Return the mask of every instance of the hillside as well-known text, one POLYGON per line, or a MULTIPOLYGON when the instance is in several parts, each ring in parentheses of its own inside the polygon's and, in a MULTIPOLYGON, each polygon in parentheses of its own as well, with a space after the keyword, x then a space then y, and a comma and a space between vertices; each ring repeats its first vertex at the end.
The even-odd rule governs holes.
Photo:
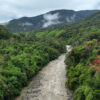
MULTIPOLYGON (((13 34, 11 37, 9 34, 9 38, 5 39, 6 38, 5 36, 1 39, 0 37, 0 100, 14 100, 16 96, 18 96, 19 95, 22 88, 28 84, 29 80, 37 74, 48 62, 57 58, 60 54, 65 52, 65 46, 64 42, 60 42, 59 39, 49 38, 37 38, 32 34, 33 35, 17 34, 13 34)), ((5 28, 3 29, 4 30, 0 29, 0 33, 2 30, 2 34, 6 32, 8 33, 5 28)), ((3 28, 4 27, 0 27, 1 28, 3 28)), ((8 35, 7 33, 6 35, 8 35)))
POLYGON ((68 81, 66 82, 66 86, 70 88, 72 91, 73 89, 73 100, 99 100, 100 98, 100 41, 94 40, 86 42, 85 43, 81 45, 76 47, 66 56, 66 60, 65 61, 67 67, 67 71, 68 81))
MULTIPOLYGON (((100 98, 100 11, 89 16, 85 19, 81 21, 80 22, 75 24, 77 26, 73 26, 72 29, 74 31, 71 31, 72 35, 72 38, 70 39, 69 40, 72 45, 73 43, 75 47, 73 49, 66 57, 65 64, 66 62, 67 68, 67 75, 69 78, 67 82, 66 81, 66 86, 73 90, 73 99, 76 100, 99 100, 100 98)), ((71 30, 71 27, 70 28, 71 30)))
POLYGON ((53 26, 58 25, 56 26, 63 25, 64 25, 75 22, 89 15, 90 14, 94 13, 95 12, 97 11, 95 10, 85 10, 81 11, 65 10, 54 10, 56 11, 51 11, 47 13, 34 17, 24 17, 17 19, 12 20, 4 26, 8 27, 7 28, 13 32, 26 32, 30 31, 37 30, 49 27, 49 26, 53 26))
POLYGON ((73 49, 66 57, 65 64, 66 62, 66 73, 67 71, 68 80, 66 83, 66 87, 69 87, 73 92, 73 100, 99 100, 100 98, 100 11, 97 12, 88 16, 84 19, 77 22, 73 24, 65 26, 42 30, 38 32, 36 32, 36 36, 39 37, 52 37, 59 38, 62 40, 63 40, 68 44, 69 44, 73 45, 73 49))
MULTIPOLYGON (((66 86, 70 88, 69 89, 73 90, 73 100, 99 100, 100 98, 100 61, 100 49, 100 11, 96 12, 95 13, 88 16, 85 11, 81 12, 84 16, 87 16, 86 18, 79 21, 77 20, 81 19, 79 17, 73 21, 72 19, 71 22, 73 22, 77 21, 79 22, 73 23, 69 25, 65 25, 65 20, 62 26, 51 27, 39 30, 34 32, 30 32, 17 34, 13 34, 7 29, 3 26, 1 24, 0 29, 0 67, 0 100, 14 100, 15 97, 19 95, 22 88, 27 85, 28 81, 40 71, 48 62, 53 60, 57 58, 61 53, 65 53, 65 44, 69 44, 73 45, 73 49, 66 57, 65 64, 66 62, 68 81, 66 82, 66 86)), ((76 12, 74 11, 67 11, 67 14, 70 16, 76 12)), ((13 24, 12 24, 17 31, 18 29, 15 23, 13 24)), ((27 19, 29 19, 25 17, 20 19, 23 21, 21 23, 27 19)), ((67 15, 63 13, 65 12, 65 10, 60 12, 61 13, 65 16, 67 15)), ((38 20, 39 21, 40 17, 35 18, 37 19, 36 24, 38 20)), ((56 11, 55 20, 56 18, 57 20, 57 13, 56 11)), ((55 12, 54 12, 50 12, 48 13, 55 14, 55 12)), ((29 26, 31 24, 27 23, 25 23, 29 26)), ((51 24, 51 22, 48 24, 44 24, 47 25, 51 24)), ((19 20, 18 18, 17 20, 13 20, 15 21, 19 20)), ((53 19, 54 23, 53 24, 56 22, 53 19)), ((80 15, 80 11, 78 14, 80 15)), ((20 21, 17 22, 20 23, 20 21)))
POLYGON ((35 33, 37 37, 45 36, 46 37, 52 37, 52 36, 56 38, 60 38, 64 40, 69 44, 73 44, 78 45, 82 43, 84 41, 90 40, 94 38, 94 39, 96 38, 100 39, 100 35, 99 37, 100 33, 99 34, 100 30, 100 16, 99 18, 100 14, 100 11, 99 11, 95 13, 91 15, 90 15, 84 19, 80 21, 79 21, 76 23, 69 25, 65 26, 67 25, 60 27, 55 27, 54 29, 54 27, 50 29, 41 30, 35 33))

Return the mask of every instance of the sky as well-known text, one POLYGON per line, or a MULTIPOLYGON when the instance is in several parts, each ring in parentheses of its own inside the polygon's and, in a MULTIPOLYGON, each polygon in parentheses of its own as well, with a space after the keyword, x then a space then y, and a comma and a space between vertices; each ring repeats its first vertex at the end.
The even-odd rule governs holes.
POLYGON ((30 17, 39 15, 45 13, 49 11, 60 9, 68 9, 77 10, 75 11, 80 10, 87 10, 100 9, 100 0, 0 0, 0 23, 3 23, 13 19, 19 18, 25 16, 30 17))

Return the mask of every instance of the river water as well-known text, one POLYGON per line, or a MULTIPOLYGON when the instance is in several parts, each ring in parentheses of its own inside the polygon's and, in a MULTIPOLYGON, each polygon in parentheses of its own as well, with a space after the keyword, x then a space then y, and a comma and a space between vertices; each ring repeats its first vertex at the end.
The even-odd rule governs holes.
MULTIPOLYGON (((65 87, 66 79, 67 81, 66 75, 66 71, 65 67, 66 67, 64 63, 65 58, 66 54, 62 54, 58 59, 51 61, 48 65, 44 67, 42 71, 39 72, 37 76, 36 75, 34 79, 33 77, 33 79, 29 84, 28 86, 23 89, 20 96, 15 99, 16 100, 72 100, 71 97, 71 93, 69 89, 65 87)), ((68 50, 68 47, 67 48, 68 50)))

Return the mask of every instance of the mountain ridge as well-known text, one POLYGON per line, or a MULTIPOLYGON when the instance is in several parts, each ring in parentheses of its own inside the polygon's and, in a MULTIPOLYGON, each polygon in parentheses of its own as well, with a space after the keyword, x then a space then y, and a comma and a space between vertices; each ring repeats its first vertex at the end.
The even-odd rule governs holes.
POLYGON ((58 10, 50 11, 48 12, 37 16, 31 17, 22 17, 18 19, 16 19, 9 21, 10 22, 5 25, 10 31, 15 32, 25 32, 29 31, 38 30, 44 28, 46 28, 50 26, 59 25, 63 24, 64 25, 75 22, 83 18, 84 18, 90 14, 91 14, 97 11, 98 10, 86 10, 78 11, 70 10, 60 9, 62 10, 58 10))

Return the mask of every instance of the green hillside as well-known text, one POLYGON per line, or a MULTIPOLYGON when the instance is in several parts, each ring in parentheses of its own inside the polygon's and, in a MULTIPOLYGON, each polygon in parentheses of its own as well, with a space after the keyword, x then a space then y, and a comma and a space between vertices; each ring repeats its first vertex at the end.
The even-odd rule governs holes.
POLYGON ((72 36, 74 36, 70 39, 70 43, 74 44, 75 47, 74 48, 66 57, 65 64, 66 62, 67 68, 67 72, 68 80, 66 84, 74 93, 73 94, 73 99, 76 100, 99 100, 100 98, 100 12, 98 12, 94 14, 90 16, 89 16, 85 19, 84 20, 79 22, 80 23, 74 24, 77 26, 72 26, 75 28, 72 29, 78 30, 76 36, 75 36, 73 31, 71 32, 73 32, 72 36))
POLYGON ((94 60, 95 61, 100 60, 100 11, 89 16, 85 19, 73 24, 71 24, 67 26, 64 25, 56 27, 52 27, 34 32, 16 34, 12 34, 9 30, 2 26, 0 26, 0 100, 12 100, 17 96, 19 95, 22 88, 27 85, 28 81, 34 76, 50 61, 57 58, 60 54, 65 52, 65 45, 68 44, 72 44, 74 49, 66 56, 65 64, 66 62, 68 72, 67 73, 68 78, 68 82, 66 83, 69 88, 73 90, 73 99, 76 100, 99 100, 100 98, 100 68, 99 64, 95 66, 94 60))
POLYGON ((99 37, 100 29, 100 16, 99 18, 100 14, 100 11, 97 12, 89 16, 85 19, 78 22, 70 25, 68 26, 64 26, 56 28, 51 28, 51 30, 49 29, 42 30, 36 33, 36 36, 39 37, 41 36, 52 37, 52 36, 56 38, 60 38, 66 41, 66 43, 71 44, 76 44, 76 45, 80 44, 84 41, 90 40, 94 38, 98 38, 99 40, 100 36, 99 37))
POLYGON ((0 26, 0 37, 1 35, 0 42, 0 100, 14 100, 15 97, 19 95, 22 88, 22 87, 26 86, 30 79, 38 73, 48 62, 57 58, 60 54, 65 52, 65 46, 64 42, 59 41, 59 39, 50 38, 46 38, 40 37, 42 38, 37 38, 33 35, 35 34, 30 35, 20 34, 13 34, 11 35, 9 31, 5 28, 2 26, 0 26))
POLYGON ((95 40, 91 40, 93 41, 86 42, 83 44, 79 46, 74 48, 66 57, 65 64, 66 62, 67 68, 67 72, 68 80, 66 84, 66 86, 70 88, 74 92, 73 95, 73 99, 76 100, 99 100, 100 98, 100 41, 95 40))
POLYGON ((41 31, 36 33, 36 36, 39 37, 43 36, 48 37, 52 37, 52 36, 56 38, 60 38, 60 39, 65 41, 67 43, 65 44, 70 44, 74 46, 74 48, 66 57, 65 64, 66 62, 67 68, 67 72, 68 80, 66 84, 66 86, 70 88, 74 92, 73 95, 73 99, 76 100, 99 100, 100 98, 100 11, 97 12, 89 16, 83 20, 80 21, 74 24, 72 24, 68 26, 63 26, 59 28, 53 28, 50 30, 51 29, 41 30, 41 31), (95 64, 94 62, 95 60, 95 64))
POLYGON ((89 15, 90 14, 91 14, 97 11, 98 10, 86 10, 78 11, 70 10, 63 9, 59 10, 55 10, 48 12, 44 14, 33 17, 24 17, 17 19, 16 19, 9 21, 9 23, 5 25, 7 28, 13 32, 26 32, 38 30, 49 27, 50 26, 54 26, 56 25, 58 26, 63 25, 67 25, 67 24, 75 22, 89 15), (46 18, 50 16, 52 17, 51 22, 52 22, 51 25, 50 24, 48 25, 49 20, 46 18), (56 18, 54 17, 55 15, 56 17, 56 18))

